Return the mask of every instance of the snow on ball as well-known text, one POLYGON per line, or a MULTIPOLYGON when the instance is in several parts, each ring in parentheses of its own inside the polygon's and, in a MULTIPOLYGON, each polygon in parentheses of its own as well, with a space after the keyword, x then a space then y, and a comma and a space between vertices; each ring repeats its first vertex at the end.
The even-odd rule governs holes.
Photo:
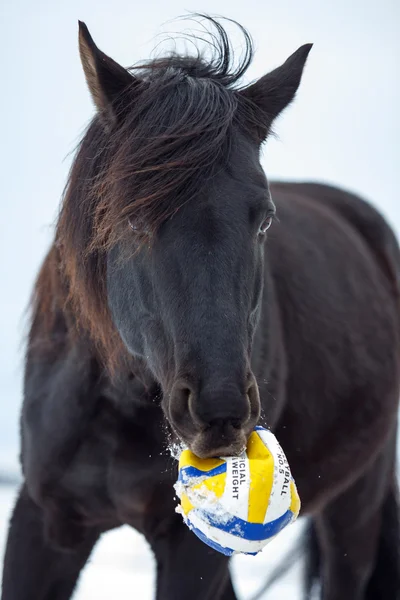
POLYGON ((226 555, 242 553, 255 555, 285 527, 297 518, 300 508, 300 501, 294 481, 291 475, 287 460, 275 436, 268 430, 257 426, 249 438, 247 448, 240 456, 205 459, 200 459, 187 449, 182 451, 179 461, 179 477, 175 488, 181 503, 176 511, 181 513, 186 524, 203 542, 226 555))

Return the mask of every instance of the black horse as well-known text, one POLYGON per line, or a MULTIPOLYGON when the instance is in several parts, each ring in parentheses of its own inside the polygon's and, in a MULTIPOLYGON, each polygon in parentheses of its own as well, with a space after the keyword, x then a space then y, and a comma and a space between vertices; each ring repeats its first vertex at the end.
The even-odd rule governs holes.
POLYGON ((174 511, 176 463, 167 450, 169 442, 180 438, 201 458, 238 453, 257 421, 273 429, 287 454, 302 500, 302 514, 311 516, 306 583, 307 597, 320 580, 323 600, 394 600, 400 598, 399 531, 395 462, 400 356, 399 329, 400 252, 391 229, 369 204, 349 193, 319 184, 268 183, 259 161, 260 146, 270 132, 273 121, 294 98, 311 45, 301 46, 284 64, 246 88, 237 85, 252 57, 251 41, 245 30, 246 53, 235 69, 228 37, 220 22, 212 20, 214 57, 169 55, 126 71, 96 47, 85 25, 80 23, 80 50, 85 76, 98 111, 76 155, 57 225, 55 239, 37 280, 27 354, 21 427, 24 482, 11 521, 3 575, 3 600, 69 600, 80 572, 101 533, 127 522, 145 535, 157 559, 157 600, 235 600, 227 559, 197 540, 174 511))

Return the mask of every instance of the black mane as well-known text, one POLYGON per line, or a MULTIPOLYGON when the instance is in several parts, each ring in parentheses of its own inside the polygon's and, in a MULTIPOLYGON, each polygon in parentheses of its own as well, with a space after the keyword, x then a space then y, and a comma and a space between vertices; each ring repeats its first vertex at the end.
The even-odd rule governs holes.
POLYGON ((252 38, 245 28, 238 23, 229 19, 223 20, 234 24, 239 30, 243 37, 244 44, 241 57, 236 63, 236 54, 233 49, 226 31, 219 21, 208 16, 195 14, 198 18, 198 23, 203 29, 206 37, 194 34, 184 35, 182 39, 190 42, 195 54, 191 55, 185 55, 175 52, 171 52, 165 56, 150 60, 130 68, 130 72, 135 73, 139 70, 141 78, 150 79, 160 70, 173 70, 182 73, 184 77, 203 78, 209 79, 219 83, 226 88, 233 88, 243 77, 252 61, 254 53, 252 38))

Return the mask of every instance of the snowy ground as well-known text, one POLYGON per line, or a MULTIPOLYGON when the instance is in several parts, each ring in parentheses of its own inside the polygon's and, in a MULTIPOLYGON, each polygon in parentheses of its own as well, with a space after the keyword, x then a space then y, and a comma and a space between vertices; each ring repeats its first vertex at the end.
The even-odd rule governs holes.
MULTIPOLYGON (((154 565, 151 552, 147 544, 139 534, 127 526, 103 536, 82 574, 78 588, 74 596, 74 600, 132 600, 133 594, 142 600, 153 600, 154 578, 154 565)), ((250 600, 259 589, 273 567, 277 564, 301 529, 301 524, 297 523, 284 532, 266 548, 262 554, 256 557, 238 557, 234 559, 232 567, 234 582, 240 600, 250 600)), ((261 596, 259 600, 300 600, 300 566, 296 566, 291 573, 268 593, 261 596)), ((15 495, 15 487, 0 487, 0 565, 2 562, 8 522, 15 495)))

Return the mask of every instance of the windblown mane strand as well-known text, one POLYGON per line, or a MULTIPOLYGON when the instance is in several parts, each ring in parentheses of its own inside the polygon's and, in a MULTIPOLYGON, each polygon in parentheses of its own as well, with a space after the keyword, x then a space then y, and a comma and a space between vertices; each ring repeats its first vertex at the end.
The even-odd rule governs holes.
POLYGON ((73 313, 76 322, 90 334, 104 362, 115 368, 124 354, 122 343, 112 323, 107 305, 106 288, 106 252, 117 243, 150 243, 160 225, 188 201, 193 201, 198 193, 229 158, 233 126, 244 118, 247 108, 234 88, 251 62, 253 53, 251 40, 247 32, 239 26, 244 36, 245 48, 242 60, 236 68, 232 65, 233 55, 226 31, 218 21, 208 19, 215 29, 211 37, 211 57, 207 60, 198 51, 197 56, 184 56, 174 53, 131 68, 135 83, 126 90, 115 105, 117 125, 109 131, 105 130, 99 118, 95 117, 81 143, 71 170, 57 226, 56 241, 61 259, 59 276, 65 279, 68 292, 63 310, 73 313), (128 218, 135 225, 134 233, 128 226, 128 218))

